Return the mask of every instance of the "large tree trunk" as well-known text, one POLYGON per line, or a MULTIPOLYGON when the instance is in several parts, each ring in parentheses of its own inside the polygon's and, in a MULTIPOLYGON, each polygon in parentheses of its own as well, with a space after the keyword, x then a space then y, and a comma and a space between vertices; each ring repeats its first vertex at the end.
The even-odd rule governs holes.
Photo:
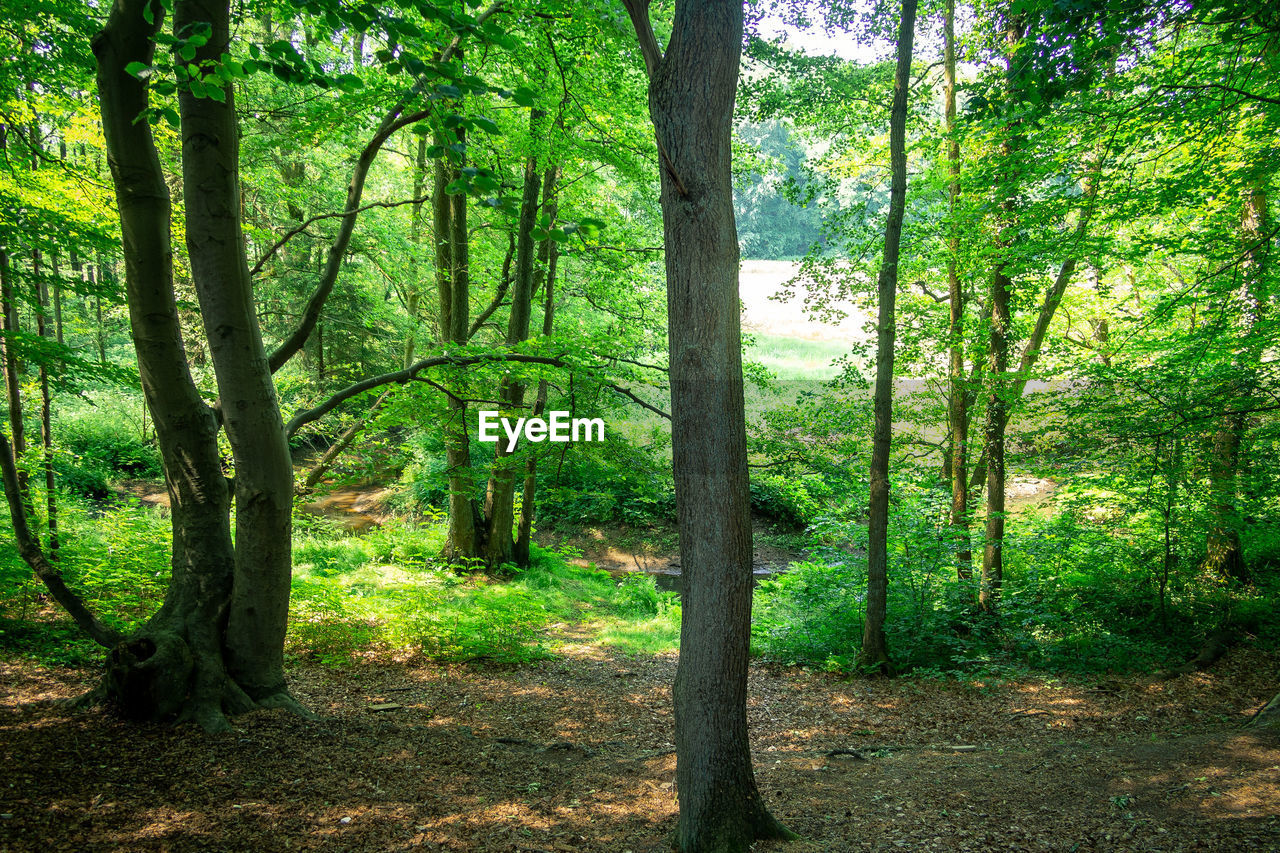
MULTIPOLYGON (((130 61, 150 64, 163 13, 152 3, 153 25, 142 18, 146 0, 119 0, 94 43, 103 126, 121 220, 129 314, 144 394, 156 428, 171 505, 173 536, 172 576, 164 604, 140 631, 112 650, 105 687, 127 716, 144 719, 191 719, 211 730, 227 728, 225 714, 244 711, 261 704, 283 704, 282 645, 288 599, 291 471, 251 299, 239 225, 236 128, 232 105, 183 97, 184 174, 189 210, 189 249, 205 321, 213 346, 225 416, 240 476, 236 485, 238 551, 231 545, 229 488, 222 471, 218 448, 219 419, 202 398, 188 370, 173 290, 169 192, 147 122, 134 120, 147 107, 148 86, 123 70, 130 61)), ((213 36, 201 55, 217 58, 226 47, 227 8, 178 4, 178 26, 202 20, 213 25, 213 36)))
POLYGON ((637 32, 650 80, 650 107, 659 149, 668 303, 675 495, 685 584, 680 657, 674 688, 679 816, 674 845, 683 852, 746 851, 756 839, 790 837, 790 833, 770 815, 757 789, 751 760, 746 713, 748 651, 752 597, 752 555, 738 287, 739 254, 732 202, 731 127, 743 32, 743 10, 740 0, 677 0, 672 33, 665 57, 659 48, 643 2, 628 0, 627 7, 637 32))
POLYGON ((895 308, 901 237, 906 195, 906 167, 905 134, 917 0, 903 0, 897 44, 897 65, 890 119, 891 197, 885 232, 885 247, 878 283, 877 363, 874 397, 874 425, 873 448, 869 478, 868 583, 863 638, 858 660, 860 668, 888 673, 891 669, 884 629, 887 611, 888 567, 889 462, 892 434, 893 374, 896 321, 895 308))
POLYGON ((958 268, 960 243, 957 210, 960 197, 960 147, 956 134, 956 85, 954 24, 956 0, 946 0, 944 26, 945 116, 948 136, 949 208, 950 216, 947 265, 949 292, 949 367, 948 422, 950 465, 949 470, 952 498, 948 521, 956 544, 956 566, 958 579, 965 580, 972 578, 972 558, 969 527, 969 498, 967 472, 970 391, 965 385, 964 341, 963 337, 964 295, 958 268))

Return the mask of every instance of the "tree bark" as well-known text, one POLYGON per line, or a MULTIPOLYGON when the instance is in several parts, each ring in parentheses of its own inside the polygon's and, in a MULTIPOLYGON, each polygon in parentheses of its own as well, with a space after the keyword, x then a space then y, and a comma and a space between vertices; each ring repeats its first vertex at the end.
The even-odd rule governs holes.
MULTIPOLYGON (((446 462, 449 479, 449 529, 445 554, 449 560, 468 561, 481 556, 482 540, 478 523, 482 520, 473 495, 475 484, 471 467, 465 405, 459 397, 451 396, 448 403, 448 416, 445 426, 446 462)), ((442 232, 447 235, 448 262, 436 274, 448 269, 448 321, 447 341, 464 346, 468 340, 470 305, 469 250, 466 194, 448 195, 446 185, 459 176, 465 159, 450 167, 444 165, 443 158, 435 175, 437 242, 442 232), (440 214, 447 213, 447 220, 441 229, 440 214)), ((465 146, 465 129, 459 128, 455 131, 457 144, 465 146)), ((447 294, 442 287, 442 304, 447 294)))
POLYGON ((681 852, 746 851, 756 839, 794 837, 767 810, 755 782, 747 730, 746 697, 752 588, 752 555, 738 287, 739 254, 732 202, 731 127, 743 32, 743 7, 734 0, 677 0, 672 32, 665 56, 660 51, 643 0, 626 0, 650 79, 649 104, 659 150, 668 304, 675 493, 685 585, 680 656, 674 688, 679 816, 674 842, 681 852))
MULTIPOLYGON (((46 513, 45 525, 48 545, 47 557, 52 562, 56 562, 59 554, 58 519, 58 509, 52 429, 52 403, 49 379, 49 368, 46 360, 41 360, 38 371, 41 400, 40 417, 41 421, 42 465, 45 483, 46 513)), ((38 336, 43 339, 48 338, 49 334, 46 317, 49 305, 48 283, 32 265, 35 272, 36 323, 38 336)), ((57 269, 56 254, 50 263, 56 279, 57 269)))
POLYGON ((878 284, 877 360, 874 400, 874 423, 873 448, 869 478, 868 541, 868 584, 862 644, 858 658, 859 667, 865 671, 892 672, 884 629, 887 611, 888 567, 889 461, 892 437, 893 374, 896 323, 895 308, 901 238, 906 196, 906 166, 905 135, 917 0, 903 0, 897 44, 897 64, 890 118, 891 193, 885 232, 885 246, 878 284))
POLYGON ((1239 336, 1246 342, 1234 359, 1235 386, 1227 398, 1227 410, 1218 420, 1212 443, 1212 454, 1209 468, 1212 497, 1212 520, 1206 540, 1205 567, 1217 576, 1243 583, 1251 581, 1240 538, 1239 479, 1241 449, 1247 421, 1241 410, 1249 408, 1256 389, 1263 346, 1258 330, 1269 296, 1265 291, 1270 235, 1268 201, 1265 184, 1259 181, 1243 191, 1240 235, 1245 257, 1241 265, 1242 285, 1234 296, 1239 336))
MULTIPOLYGON (((229 672, 255 702, 284 694, 283 655, 291 577, 292 466, 268 360, 262 340, 242 235, 239 184, 239 132, 234 107, 234 86, 225 86, 223 101, 180 92, 187 245, 193 279, 216 376, 221 411, 235 466, 235 573, 226 636, 229 672)), ((183 0, 175 5, 175 32, 206 22, 212 25, 210 40, 197 51, 197 60, 217 60, 227 50, 229 39, 229 0, 183 0)))

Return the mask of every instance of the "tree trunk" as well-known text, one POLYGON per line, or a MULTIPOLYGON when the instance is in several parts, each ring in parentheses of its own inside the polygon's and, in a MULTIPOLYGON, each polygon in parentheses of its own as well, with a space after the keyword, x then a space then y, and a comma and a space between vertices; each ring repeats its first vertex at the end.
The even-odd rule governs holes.
POLYGON ((679 816, 674 843, 683 852, 746 851, 756 839, 794 837, 769 814, 755 784, 747 730, 746 697, 752 590, 752 556, 738 286, 739 254, 732 201, 731 129, 743 31, 743 6, 734 0, 676 0, 672 34, 664 57, 648 19, 647 2, 626 0, 650 77, 649 102, 659 150, 668 306, 675 495, 685 584, 680 656, 674 688, 679 816))
MULTIPOLYGON (((441 241, 447 253, 447 263, 438 264, 437 277, 447 276, 448 287, 441 286, 442 320, 447 317, 446 338, 451 343, 466 344, 469 332, 470 295, 469 288, 469 238, 467 226, 467 201, 464 193, 447 195, 445 187, 461 173, 462 161, 451 167, 441 157, 435 172, 434 203, 438 261, 441 241)), ((449 413, 445 426, 446 462, 449 479, 449 530, 445 554, 449 560, 465 561, 479 557, 483 543, 478 524, 480 513, 473 496, 475 486, 470 459, 466 406, 458 396, 450 396, 449 413)), ((457 128, 455 142, 465 144, 465 130, 457 128)))
MULTIPOLYGON (((52 401, 50 391, 48 363, 42 359, 38 369, 41 400, 41 422, 42 464, 45 484, 46 510, 46 527, 48 546, 47 555, 50 561, 56 562, 59 554, 58 519, 58 506, 54 460, 51 414, 52 401)), ((37 335, 42 339, 50 337, 46 317, 49 299, 47 282, 37 271, 35 285, 37 335)), ((50 264, 56 278, 57 271, 56 254, 50 264)))
POLYGON ((889 674, 891 667, 884 630, 887 611, 888 566, 889 462, 892 434, 893 373, 896 324, 895 308, 901 237, 906 195, 906 167, 905 134, 917 0, 903 0, 897 44, 897 64, 890 120, 891 196, 886 226, 884 254, 878 282, 877 361, 874 397, 874 425, 873 448, 869 478, 868 543, 868 583, 863 638, 858 660, 860 668, 889 674))
POLYGON ((1280 694, 1278 694, 1247 724, 1251 727, 1262 730, 1272 732, 1280 731, 1280 694))
MULTIPOLYGON (((521 209, 517 227, 515 268, 511 290, 511 304, 506 342, 510 347, 528 340, 530 326, 535 246, 533 235, 538 213, 538 200, 541 181, 536 156, 531 153, 526 158, 521 209)), ((485 549, 486 564, 491 571, 513 561, 514 503, 516 468, 511 459, 514 450, 504 440, 495 444, 494 466, 488 484, 484 514, 488 526, 485 549)), ((508 409, 514 413, 524 406, 525 385, 504 376, 498 389, 499 397, 508 409)), ((545 112, 535 108, 530 114, 530 138, 536 141, 545 112)))
MULTIPOLYGON (((531 451, 527 463, 522 495, 521 511, 513 556, 517 565, 527 566, 530 562, 532 528, 536 513, 537 467, 537 455, 531 451)), ((540 280, 545 281, 542 333, 545 339, 552 334, 555 308, 555 288, 558 257, 558 242, 548 237, 539 245, 539 260, 535 274, 533 290, 535 294, 541 285, 540 280)), ((546 170, 542 189, 543 209, 549 228, 554 227, 558 213, 556 186, 559 176, 559 166, 553 165, 546 170)), ((544 378, 539 384, 533 415, 538 418, 545 411, 549 388, 548 383, 544 378)))
POLYGON ((1259 183, 1246 189, 1242 197, 1241 239, 1244 249, 1244 259, 1241 265, 1243 284, 1235 297, 1240 337, 1245 341, 1235 357, 1235 386, 1227 401, 1228 411, 1220 417, 1213 439, 1210 478, 1212 494, 1212 519, 1206 542, 1206 568, 1217 576, 1246 584, 1251 580, 1244 558, 1240 536, 1239 479, 1241 446, 1246 426, 1243 410, 1249 408, 1258 382, 1258 369, 1264 345, 1258 330, 1269 297, 1264 290, 1271 236, 1265 184, 1259 183))
POLYGON ((11 270, 7 251, 0 247, 0 316, 5 334, 2 340, 6 396, 13 452, 17 466, 16 474, 18 491, 27 512, 31 514, 33 505, 31 499, 27 473, 21 462, 26 451, 26 442, 19 372, 19 363, 16 352, 16 335, 19 330, 18 312, 11 281, 11 270))
MULTIPOLYGON (((981 586, 979 596, 980 607, 989 614, 997 611, 1003 578, 1003 540, 1005 524, 1005 436, 1011 400, 1008 361, 1010 325, 1010 305, 1013 283, 1009 274, 1010 252, 1017 223, 1018 170, 1014 160, 1018 153, 1020 139, 1016 119, 1006 126, 1001 151, 1005 173, 997 183, 997 191, 1001 194, 995 242, 998 253, 992 274, 989 299, 990 321, 988 363, 991 390, 988 399, 984 435, 987 466, 987 502, 981 586)), ((1011 15, 1005 33, 1008 50, 1005 93, 1006 99, 1005 109, 1012 111, 1019 94, 1018 77, 1021 73, 1013 57, 1025 29, 1020 17, 1011 15)))
MULTIPOLYGON (((255 701, 284 694, 283 653, 291 579, 292 466, 269 364, 261 336, 241 228, 239 184, 239 132, 234 107, 234 87, 225 86, 225 101, 179 93, 183 146, 183 176, 186 189, 186 240, 193 278, 217 380, 222 417, 235 464, 236 565, 226 636, 229 671, 255 701)), ((203 21, 213 24, 209 42, 197 51, 197 60, 217 61, 229 45, 229 0, 185 0, 175 5, 175 32, 184 32, 203 21)))
POLYGON ((964 297, 958 269, 960 242, 958 223, 956 219, 960 193, 960 147, 956 134, 956 85, 954 24, 956 0, 946 0, 944 26, 945 116, 948 136, 949 208, 950 217, 947 266, 949 290, 949 392, 948 419, 950 463, 949 476, 952 493, 949 521, 956 546, 956 567, 958 579, 965 580, 972 579, 972 558, 969 527, 969 501, 967 472, 969 417, 968 400, 969 392, 964 383, 965 368, 963 331, 964 297))
MULTIPOLYGON (((164 604, 140 631, 112 649, 105 687, 128 717, 193 720, 209 730, 226 729, 226 715, 262 705, 292 704, 283 691, 282 644, 288 600, 291 472, 251 297, 239 223, 236 125, 228 89, 226 105, 182 95, 184 181, 187 188, 189 252, 207 329, 212 341, 224 414, 237 466, 237 552, 230 531, 230 494, 218 452, 218 418, 202 398, 189 373, 173 288, 169 193, 148 123, 134 120, 147 107, 148 86, 123 70, 132 61, 150 65, 164 10, 152 3, 153 25, 142 18, 146 0, 118 0, 94 44, 103 127, 121 220, 129 314, 144 394, 156 428, 170 500, 173 535, 173 571, 164 604)), ((227 46, 227 6, 209 7, 179 2, 176 26, 208 21, 214 30, 200 57, 216 59, 227 46)))

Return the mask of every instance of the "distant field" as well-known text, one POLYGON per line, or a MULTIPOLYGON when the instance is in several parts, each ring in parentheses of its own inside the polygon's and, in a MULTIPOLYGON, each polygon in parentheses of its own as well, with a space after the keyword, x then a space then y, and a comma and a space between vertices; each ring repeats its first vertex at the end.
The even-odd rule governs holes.
POLYGON ((745 348, 744 359, 762 364, 779 379, 787 380, 804 379, 826 380, 834 377, 839 371, 833 364, 834 360, 848 354, 849 350, 846 344, 833 340, 813 340, 768 334, 756 333, 754 344, 745 348))
POLYGON ((755 337, 755 343, 744 351, 746 358, 764 365, 780 379, 831 379, 839 371, 831 365, 835 359, 848 354, 852 344, 866 339, 865 324, 868 316, 861 309, 849 304, 839 305, 848 315, 840 324, 826 324, 810 318, 806 313, 803 287, 793 287, 797 295, 785 302, 772 299, 796 276, 799 266, 796 262, 747 260, 743 262, 740 277, 740 296, 743 303, 743 331, 755 337))

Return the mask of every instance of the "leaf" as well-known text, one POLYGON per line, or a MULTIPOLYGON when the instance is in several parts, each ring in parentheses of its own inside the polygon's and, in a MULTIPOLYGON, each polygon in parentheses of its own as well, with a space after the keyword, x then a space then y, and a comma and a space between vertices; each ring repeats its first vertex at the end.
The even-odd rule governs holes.
POLYGON ((141 62, 135 61, 127 64, 125 68, 126 73, 140 80, 145 80, 152 75, 152 68, 148 65, 141 62))
POLYGON ((194 78, 190 80, 189 86, 191 94, 197 98, 202 98, 206 97, 206 89, 205 84, 200 80, 194 78))
POLYGON ((211 99, 220 103, 225 103, 227 99, 227 94, 225 89, 217 85, 205 85, 205 95, 211 99))
POLYGON ((530 107, 534 106, 536 98, 536 93, 531 89, 522 86, 516 89, 512 95, 513 99, 519 106, 530 107))
POLYGON ((502 133, 496 122, 484 116, 477 116, 472 119, 473 126, 487 133, 497 135, 502 133))

